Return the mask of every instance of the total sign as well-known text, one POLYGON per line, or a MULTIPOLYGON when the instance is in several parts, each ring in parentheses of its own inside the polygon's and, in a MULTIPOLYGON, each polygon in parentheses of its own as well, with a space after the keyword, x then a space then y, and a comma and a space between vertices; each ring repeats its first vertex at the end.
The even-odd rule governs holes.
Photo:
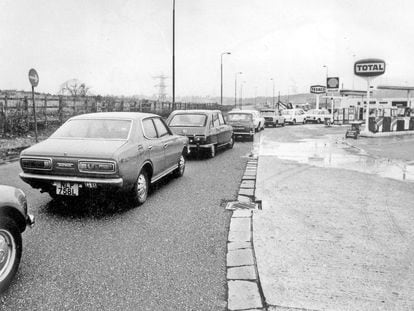
POLYGON ((356 62, 355 61, 354 68, 354 74, 359 76, 366 77, 370 77, 377 76, 381 75, 385 73, 385 66, 386 68, 385 61, 384 61, 380 59, 363 59, 356 62))
POLYGON ((314 94, 321 94, 326 92, 326 90, 325 86, 319 85, 315 85, 310 87, 310 92, 314 94))

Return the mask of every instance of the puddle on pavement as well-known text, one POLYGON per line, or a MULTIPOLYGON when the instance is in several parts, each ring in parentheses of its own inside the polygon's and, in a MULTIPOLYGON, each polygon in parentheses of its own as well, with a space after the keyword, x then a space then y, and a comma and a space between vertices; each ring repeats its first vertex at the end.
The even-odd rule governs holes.
POLYGON ((326 137, 319 139, 307 139, 288 143, 282 142, 262 141, 259 154, 265 156, 276 156, 281 159, 294 161, 319 167, 346 169, 371 174, 375 174, 384 177, 407 181, 414 182, 414 161, 408 162, 383 158, 375 158, 367 154, 361 150, 348 145, 344 142, 342 138, 334 137, 326 137))

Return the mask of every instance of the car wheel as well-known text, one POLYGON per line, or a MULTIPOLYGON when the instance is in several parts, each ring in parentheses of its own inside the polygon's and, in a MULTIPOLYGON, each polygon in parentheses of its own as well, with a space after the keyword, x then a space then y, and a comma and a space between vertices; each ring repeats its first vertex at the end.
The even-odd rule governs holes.
POLYGON ((295 125, 296 123, 296 119, 293 119, 292 121, 292 125, 295 125))
POLYGON ((8 217, 2 217, 0 220, 0 292, 3 292, 8 286, 12 280, 17 271, 20 262, 22 251, 22 241, 21 234, 14 220, 8 217))
POLYGON ((307 120, 305 119, 303 119, 303 124, 306 124, 307 120))
POLYGON ((176 170, 175 168, 173 175, 177 178, 182 177, 184 174, 186 161, 184 155, 185 154, 181 154, 178 164, 178 166, 176 170))
POLYGON ((284 121, 281 125, 283 128, 285 126, 285 122, 284 121))
POLYGON ((216 147, 217 146, 213 145, 212 146, 210 149, 209 156, 210 158, 214 158, 216 154, 216 147))
POLYGON ((321 123, 321 119, 318 118, 317 120, 317 124, 320 124, 321 123))
POLYGON ((231 149, 233 148, 235 140, 233 135, 232 135, 228 144, 228 148, 231 149))
POLYGON ((138 206, 143 204, 146 200, 148 196, 149 188, 149 181, 147 172, 145 170, 141 170, 141 171, 138 176, 137 180, 133 188, 131 195, 133 203, 137 205, 138 206))

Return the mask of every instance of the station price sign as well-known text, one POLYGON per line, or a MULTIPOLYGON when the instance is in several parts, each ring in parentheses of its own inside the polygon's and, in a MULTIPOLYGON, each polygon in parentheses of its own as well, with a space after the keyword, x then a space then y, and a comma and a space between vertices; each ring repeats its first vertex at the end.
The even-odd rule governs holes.
POLYGON ((328 91, 334 91, 339 89, 339 77, 328 77, 326 83, 328 91))
POLYGON ((356 62, 355 61, 354 68, 354 74, 363 77, 373 77, 381 75, 385 73, 385 69, 386 65, 384 60, 371 58, 369 59, 363 59, 356 62))
POLYGON ((326 93, 326 87, 321 85, 314 85, 310 87, 310 93, 317 94, 321 94, 326 93))

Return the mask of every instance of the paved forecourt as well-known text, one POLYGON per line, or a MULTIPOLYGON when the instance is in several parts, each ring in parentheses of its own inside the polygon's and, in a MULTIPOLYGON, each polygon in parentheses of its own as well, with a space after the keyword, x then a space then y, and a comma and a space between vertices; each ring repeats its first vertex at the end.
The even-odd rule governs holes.
MULTIPOLYGON (((411 261, 414 256, 414 208, 414 184, 375 176, 348 170, 315 167, 291 161, 281 160, 274 156, 261 155, 259 150, 259 160, 256 187, 256 198, 262 200, 262 210, 253 212, 253 241, 259 275, 266 304, 271 308, 300 308, 322 310, 414 310, 414 266, 411 261)), ((262 142, 266 140, 270 132, 262 136, 262 142)))

